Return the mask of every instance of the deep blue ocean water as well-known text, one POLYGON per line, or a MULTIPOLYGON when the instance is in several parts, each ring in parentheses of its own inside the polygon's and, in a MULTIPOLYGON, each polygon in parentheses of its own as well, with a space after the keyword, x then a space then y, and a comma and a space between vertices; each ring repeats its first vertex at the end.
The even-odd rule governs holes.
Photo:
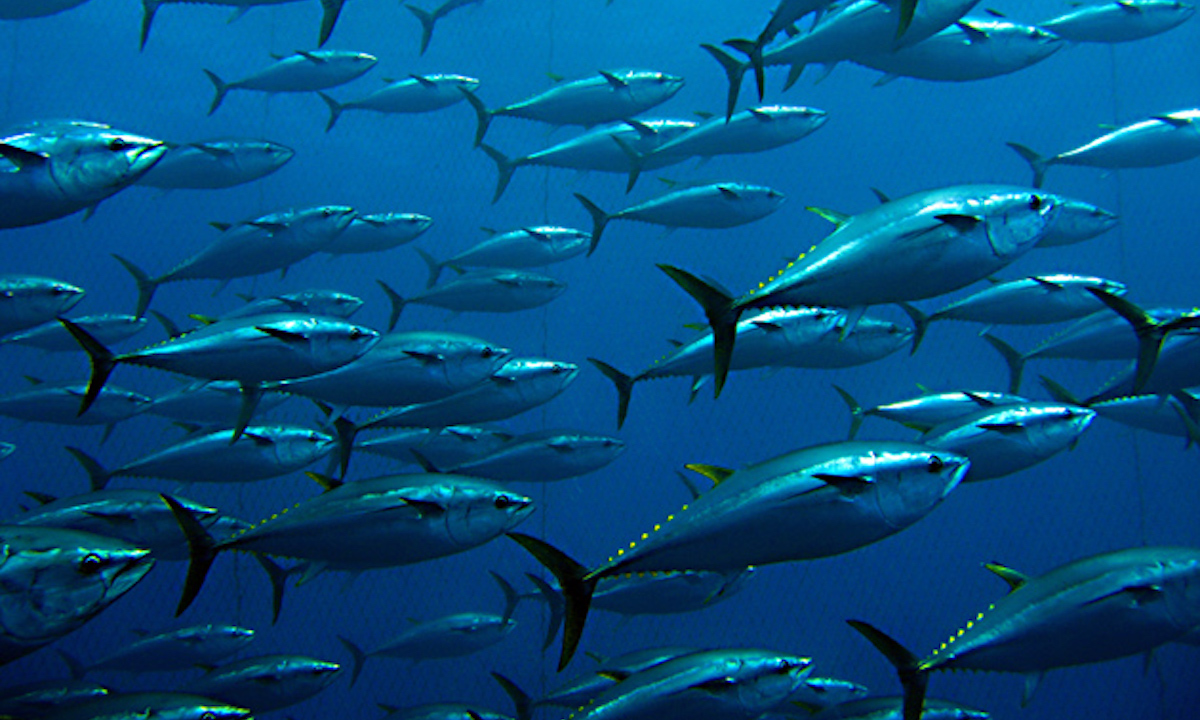
MULTIPOLYGON (((132 0, 95 0, 55 17, 0 25, 0 117, 7 123, 54 116, 93 119, 151 136, 183 141, 234 135, 266 137, 297 150, 290 165, 258 183, 214 192, 130 189, 105 202, 89 222, 76 217, 3 234, 0 272, 51 275, 88 290, 74 314, 133 310, 135 286, 109 253, 125 255, 157 274, 215 238, 208 221, 237 221, 294 205, 343 203, 365 212, 422 212, 436 223, 417 245, 442 258, 482 240, 481 226, 508 229, 539 223, 590 227, 571 191, 583 192, 607 209, 652 196, 662 185, 649 176, 627 198, 616 175, 522 168, 502 201, 491 206, 495 166, 471 145, 475 118, 465 103, 428 116, 350 112, 326 135, 326 109, 316 96, 232 93, 214 116, 205 117, 212 93, 202 67, 232 79, 264 67, 270 55, 314 47, 320 10, 310 1, 256 10, 228 25, 229 10, 204 6, 164 6, 145 52, 137 52, 141 8, 132 0)), ((543 408, 502 424, 513 432, 563 426, 614 432, 615 397, 608 382, 584 362, 594 355, 630 372, 643 368, 699 318, 696 306, 653 266, 665 261, 716 277, 734 291, 750 287, 831 229, 805 205, 858 212, 874 205, 872 186, 893 195, 962 182, 1028 183, 1029 169, 1003 142, 1011 139, 1048 152, 1076 146, 1110 125, 1196 105, 1200 68, 1200 25, 1194 20, 1165 35, 1124 46, 1077 46, 1014 76, 961 85, 904 80, 873 88, 876 73, 846 63, 818 84, 815 69, 782 94, 782 72, 768 72, 768 100, 827 110, 828 125, 801 142, 765 155, 723 157, 657 172, 661 178, 755 181, 789 196, 781 211, 761 221, 728 231, 681 230, 667 237, 655 226, 616 222, 595 255, 549 268, 571 288, 546 308, 510 315, 461 315, 419 305, 406 309, 400 328, 452 329, 493 339, 521 353, 584 364, 575 386, 543 408)), ((1085 555, 1144 544, 1199 545, 1200 473, 1182 442, 1097 420, 1076 449, 1020 475, 960 488, 929 517, 895 537, 840 558, 766 568, 737 598, 697 614, 627 620, 595 612, 582 648, 606 655, 655 644, 763 646, 813 656, 817 674, 854 679, 885 695, 899 692, 887 663, 843 622, 850 617, 868 619, 922 653, 1005 591, 979 564, 994 559, 1034 575, 1085 555)), ((939 323, 914 358, 903 354, 854 370, 734 374, 719 402, 706 390, 689 406, 686 379, 639 384, 622 437, 629 448, 615 463, 593 475, 552 485, 513 485, 539 503, 521 530, 546 537, 586 563, 602 559, 687 499, 674 471, 691 461, 736 467, 844 435, 849 416, 829 385, 834 381, 871 405, 915 395, 918 387, 1003 389, 1008 373, 997 355, 965 324, 939 323)), ((489 0, 443 19, 425 56, 418 55, 419 25, 396 1, 350 0, 327 47, 371 52, 380 65, 334 96, 359 97, 386 77, 447 71, 481 78, 480 96, 492 106, 548 88, 547 72, 574 78, 603 68, 646 67, 683 75, 686 88, 649 117, 687 117, 724 108, 725 77, 698 44, 758 32, 775 0, 489 0)), ((351 584, 331 574, 289 591, 280 622, 270 626, 269 585, 250 558, 220 557, 197 603, 179 621, 172 617, 185 566, 163 562, 125 598, 57 646, 92 661, 133 638, 129 631, 227 620, 259 630, 251 653, 290 652, 350 663, 337 634, 371 647, 409 623, 454 611, 500 611, 501 599, 486 571, 516 579, 537 567, 516 545, 501 540, 469 553, 416 566, 366 573, 351 584)), ((1198 165, 1194 163, 1115 173, 1060 167, 1051 171, 1047 188, 1120 213, 1120 228, 1084 245, 1034 251, 1000 274, 1006 277, 1056 271, 1094 274, 1126 282, 1136 302, 1179 305, 1195 303, 1198 165)), ((929 694, 987 709, 997 718, 1200 718, 1197 649, 1172 645, 1160 649, 1144 674, 1142 657, 1050 673, 1029 708, 1019 708, 1021 679, 1004 675, 938 674, 929 694)), ((531 603, 518 609, 519 629, 501 645, 471 658, 418 664, 373 659, 353 690, 346 679, 280 717, 379 717, 375 703, 477 702, 507 712, 508 702, 487 672, 501 670, 535 695, 556 684, 555 653, 540 652, 544 611, 531 603)), ((235 291, 266 295, 320 286, 356 293, 368 302, 354 319, 382 330, 389 310, 376 278, 404 291, 422 288, 426 270, 410 246, 381 255, 305 260, 286 275, 238 281, 214 297, 215 281, 163 286, 153 306, 167 315, 218 314, 238 306, 235 291)), ((74 443, 114 466, 178 438, 178 431, 149 415, 122 424, 102 447, 100 429, 25 425, 0 417, 0 438, 19 447, 0 467, 0 510, 14 516, 27 488, 62 496, 84 492, 87 478, 62 447, 74 443)), ((249 485, 192 486, 183 493, 253 521, 319 491, 298 475, 249 485)), ((8 347, 0 354, 0 393, 24 387, 23 374, 62 380, 85 377, 85 357, 8 347)), ((487 139, 510 154, 535 150, 574 132, 500 117, 487 139)), ((1031 366, 1025 390, 1040 371, 1087 393, 1119 366, 1048 361, 1031 366)), ((50 648, 0 669, 0 686, 64 675, 66 670, 50 648)), ((153 394, 177 385, 164 373, 128 366, 115 372, 114 383, 153 394)), ((1066 10, 1067 3, 999 0, 986 5, 1018 19, 1039 20, 1066 10)), ((188 677, 96 675, 115 687, 170 689, 188 677)), ((909 439, 909 430, 870 419, 860 438, 909 439)), ((270 417, 313 423, 316 411, 295 401, 270 417)), ((392 472, 387 462, 359 454, 353 477, 392 472)), ((1007 329, 999 333, 1023 349, 1050 331, 1007 329)), ((176 490, 173 482, 120 480, 113 486, 176 490)), ((591 667, 581 654, 571 671, 591 667)))

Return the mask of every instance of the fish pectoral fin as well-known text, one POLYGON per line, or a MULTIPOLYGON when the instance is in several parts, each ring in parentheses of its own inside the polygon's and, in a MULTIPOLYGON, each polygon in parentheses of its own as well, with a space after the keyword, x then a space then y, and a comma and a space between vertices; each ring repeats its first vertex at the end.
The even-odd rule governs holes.
POLYGON ((306 343, 307 339, 303 334, 269 327, 259 326, 255 326, 255 329, 274 338, 286 343, 306 343))
POLYGON ((851 496, 861 493, 868 489, 873 483, 871 479, 860 476, 853 476, 819 473, 814 473, 812 477, 829 485, 837 490, 844 495, 851 496))
POLYGON ((1128 595, 1133 601, 1137 605, 1161 599, 1163 595, 1163 587, 1157 584, 1139 584, 1126 586, 1115 591, 1101 596, 1087 602, 1084 606, 1095 604, 1108 599, 1124 595, 1128 595))
POLYGON ((995 406, 994 402, 976 393, 969 391, 963 391, 963 395, 974 402, 982 408, 987 408, 995 406))
POLYGON ((623 80, 610 72, 601 70, 599 73, 609 84, 614 90, 619 90, 627 88, 628 84, 623 80))
POLYGON ((1189 118, 1180 118, 1167 115, 1158 115, 1151 118, 1160 121, 1177 129, 1187 127, 1193 123, 1189 118))
POLYGON ((126 513, 114 513, 99 511, 84 511, 84 515, 116 525, 131 525, 135 522, 134 517, 126 513))
POLYGON ((992 431, 997 432, 1003 435, 1017 435, 1023 433, 1026 429, 1023 423, 1011 422, 1013 423, 982 423, 977 425, 979 428, 992 431))
POLYGON ((775 332, 784 330, 784 326, 777 322, 760 320, 751 321, 754 326, 768 332, 775 332))
POLYGON ((727 200, 738 200, 740 196, 737 192, 725 186, 718 185, 717 188, 723 198, 727 200))
POLYGON ((263 447, 274 445, 274 441, 268 437, 260 434, 244 431, 241 436, 248 438, 254 442, 256 446, 263 447))
POLYGON ((445 360, 444 356, 438 353, 433 353, 409 350, 405 350, 404 354, 425 364, 431 364, 444 362, 445 360))
POLYGON ((600 670, 595 673, 599 676, 613 681, 619 683, 630 677, 631 673, 619 670, 600 670))
POLYGON ((982 222, 982 218, 976 216, 951 213, 937 215, 936 219, 962 233, 970 232, 982 222))
POLYGON ((1016 590, 1023 586, 1028 580, 1028 576, 1006 566, 994 562, 984 563, 984 567, 998 576, 1008 584, 1011 592, 1016 590))
POLYGON ((718 466, 698 463, 685 464, 685 468, 712 480, 714 486, 717 486, 736 471, 718 466))
POLYGON ((963 33, 969 44, 985 42, 989 39, 989 34, 965 21, 959 21, 954 23, 963 33))
POLYGON ((0 143, 0 155, 13 164, 17 166, 18 170, 31 170, 44 166, 49 159, 48 155, 29 151, 9 144, 0 143))
POLYGON ((437 86, 434 81, 424 76, 415 74, 410 74, 410 78, 414 80, 427 89, 435 89, 437 86))
POLYGON ((288 228, 287 224, 274 222, 260 221, 251 221, 246 223, 248 225, 265 230, 272 234, 280 232, 288 228))
POLYGON ((1036 284, 1043 289, 1051 291, 1057 291, 1065 289, 1062 284, 1043 278, 1034 276, 1029 279, 1033 280, 1036 284))
POLYGON ((441 515, 446 512, 446 508, 440 504, 433 501, 410 498, 401 498, 406 504, 418 510, 422 516, 427 515, 441 515))

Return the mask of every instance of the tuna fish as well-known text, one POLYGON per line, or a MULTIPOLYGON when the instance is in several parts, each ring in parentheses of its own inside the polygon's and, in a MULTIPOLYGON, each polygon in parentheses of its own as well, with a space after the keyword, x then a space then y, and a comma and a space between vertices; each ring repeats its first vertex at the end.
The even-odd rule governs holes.
MULTIPOLYGON (((129 338, 143 330, 146 324, 146 319, 122 314, 106 314, 72 318, 72 321, 105 345, 113 345, 129 338)), ((0 343, 35 348, 48 352, 64 352, 78 350, 78 344, 74 339, 57 320, 52 320, 1 338, 0 343)))
POLYGON ((239 89, 270 93, 289 92, 313 92, 341 85, 359 77, 369 71, 377 63, 377 58, 369 54, 349 51, 319 50, 315 51, 299 51, 289 56, 276 58, 276 62, 263 70, 233 82, 226 82, 210 70, 203 70, 216 89, 208 114, 212 115, 218 109, 228 92, 239 89))
MULTIPOLYGON (((520 269, 478 269, 466 271, 445 283, 431 287, 414 296, 404 297, 382 281, 378 281, 393 305, 387 329, 392 330, 405 306, 412 303, 428 305, 457 312, 517 312, 542 306, 552 301, 567 289, 566 283, 542 274, 520 269)), ((433 276, 437 273, 438 262, 429 255, 419 250, 433 276)))
POLYGON ((350 223, 323 252, 334 256, 342 255, 381 252, 393 249, 417 239, 433 225, 433 219, 427 216, 415 213, 378 213, 368 215, 356 214, 350 223))
POLYGON ((228 705, 215 699, 182 693, 150 692, 134 692, 114 694, 74 705, 44 716, 48 720, 95 720, 100 717, 109 720, 135 720, 140 717, 169 718, 173 720, 251 720, 250 709, 228 705))
POLYGON ((367 659, 371 657, 387 657, 410 660, 414 662, 461 657, 479 652, 501 642, 515 629, 517 621, 505 616, 474 612, 449 615, 425 622, 419 622, 366 653, 352 642, 343 637, 338 637, 353 657, 351 687, 355 684, 367 659))
POLYGON ((847 442, 805 448, 735 471, 707 466, 690 466, 719 482, 714 489, 690 503, 601 564, 590 571, 544 541, 519 533, 508 534, 554 574, 566 597, 566 621, 559 670, 568 664, 579 642, 593 594, 602 578, 633 572, 675 570, 742 570, 748 566, 821 558, 845 553, 892 535, 930 513, 965 476, 970 464, 966 457, 915 444, 892 442, 847 442), (793 531, 799 522, 808 530, 802 534, 793 531))
POLYGON ((243 659, 216 668, 188 685, 189 691, 246 708, 256 715, 287 707, 312 697, 327 687, 339 677, 341 669, 339 664, 299 655, 280 655, 276 654, 243 659))
POLYGON ((85 290, 68 283, 50 278, 26 275, 0 275, 0 336, 28 329, 53 320, 71 309, 83 299, 85 290))
POLYGON ((345 102, 340 102, 323 93, 319 93, 329 109, 331 115, 324 131, 329 132, 343 113, 347 110, 368 110, 385 114, 407 114, 433 112, 464 101, 463 92, 472 92, 478 88, 480 80, 460 75, 448 74, 413 75, 406 79, 390 81, 383 87, 359 99, 345 102))
POLYGON ((769 187, 731 182, 722 182, 682 188, 629 207, 615 213, 608 213, 580 193, 574 195, 593 219, 593 232, 588 254, 594 251, 607 224, 614 220, 626 219, 666 226, 672 229, 682 227, 718 229, 740 226, 762 218, 776 211, 784 201, 785 195, 769 187))
POLYGON ((1076 148, 1045 157, 1023 145, 1013 142, 1006 143, 1032 167, 1034 187, 1042 187, 1047 170, 1054 165, 1075 165, 1113 170, 1118 169, 1155 167, 1182 162, 1200 156, 1200 109, 1187 109, 1155 116, 1123 126, 1076 148))
POLYGON ((469 267, 514 268, 538 267, 564 261, 584 253, 589 245, 590 235, 575 229, 550 226, 534 226, 502 233, 495 233, 488 239, 444 261, 433 261, 430 265, 430 276, 426 287, 434 287, 444 267, 459 270, 469 267))
POLYGON ((492 454, 447 469, 456 473, 504 482, 552 482, 584 475, 599 470, 614 461, 625 450, 625 443, 617 438, 569 430, 542 430, 512 438, 492 454))
POLYGON ((1125 284, 1101 278, 1060 273, 1034 276, 996 284, 959 301, 953 302, 930 316, 929 321, 949 319, 990 324, 1015 325, 1029 325, 1048 324, 1077 320, 1103 310, 1107 307, 1092 295, 1086 288, 1098 288, 1115 295, 1123 295, 1126 290, 1125 284))
POLYGON ((683 87, 684 82, 682 78, 657 71, 634 69, 599 71, 597 75, 561 83, 549 90, 521 101, 495 109, 489 109, 471 92, 463 91, 476 113, 478 122, 475 143, 476 147, 481 143, 494 116, 507 116, 542 122, 554 125, 574 125, 591 126, 631 118, 670 99, 683 87))
MULTIPOLYGON (((254 630, 232 625, 204 624, 151 634, 145 631, 134 631, 139 639, 114 653, 110 654, 86 667, 72 667, 73 674, 91 671, 114 671, 135 673, 189 670, 199 666, 212 665, 245 648, 254 638, 254 630)), ((160 499, 159 504, 169 516, 169 511, 160 499)))
POLYGON ((1110 660, 1147 651, 1183 636, 1200 622, 1200 551, 1186 548, 1144 547, 1106 553, 1076 561, 1034 578, 996 564, 987 565, 1013 587, 1011 594, 990 605, 925 658, 918 658, 880 630, 855 619, 848 622, 878 648, 896 668, 904 688, 904 720, 920 719, 929 674, 940 669, 1023 673, 1030 679, 1027 695, 1046 670, 1110 660))
POLYGON ((1193 16, 1196 9, 1194 5, 1178 0, 1110 0, 1077 8, 1057 17, 1038 23, 1041 27, 1051 31, 1072 42, 1116 43, 1133 41, 1159 34, 1178 26, 1193 16))

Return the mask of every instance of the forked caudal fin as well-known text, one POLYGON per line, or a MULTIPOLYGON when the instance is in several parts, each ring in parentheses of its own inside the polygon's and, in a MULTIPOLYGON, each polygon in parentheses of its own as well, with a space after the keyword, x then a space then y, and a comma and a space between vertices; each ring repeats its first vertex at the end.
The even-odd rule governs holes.
POLYGON ((197 596, 215 559, 218 549, 212 537, 195 517, 192 512, 169 495, 159 494, 170 509, 186 538, 189 550, 189 564, 183 591, 175 613, 177 617, 187 609, 197 596))
POLYGON ((658 267, 680 286, 700 304, 713 331, 714 347, 714 397, 719 397, 724 385, 729 371, 736 335, 736 325, 743 309, 736 307, 732 297, 724 291, 679 268, 659 263, 658 267))
POLYGON ((377 284, 381 287, 391 302, 391 311, 388 324, 388 331, 391 332, 394 328, 404 308, 408 301, 382 280, 377 280, 377 284))
POLYGON ((481 141, 478 145, 496 165, 498 174, 497 183, 492 202, 494 204, 500 199, 508 186, 516 169, 520 165, 519 161, 514 161, 495 148, 481 141))
POLYGON ((602 209, 589 199, 580 193, 574 193, 574 196, 588 212, 592 219, 593 223, 593 230, 589 247, 587 254, 589 256, 595 252, 603 232, 612 216, 602 209))
POLYGON ((598 579, 589 575, 587 569, 558 549, 539 539, 521 533, 511 532, 506 535, 519 544, 555 576, 562 591, 566 605, 562 649, 557 669, 561 671, 567 666, 577 649, 580 641, 598 579))
POLYGON ((1090 293, 1129 323, 1135 331, 1139 344, 1136 369, 1132 390, 1135 394, 1141 392, 1149 380, 1153 372, 1165 338, 1172 330, 1189 328, 1197 324, 1195 318, 1179 319, 1164 323, 1157 321, 1137 305, 1122 297, 1111 293, 1103 289, 1088 287, 1090 293))
POLYGON ((623 426, 627 413, 629 404, 636 379, 597 359, 589 357, 589 361, 614 384, 618 397, 617 429, 623 426))
POLYGON ((136 319, 144 316, 160 283, 158 279, 152 278, 143 270, 131 261, 121 255, 113 254, 112 256, 129 272, 134 279, 138 289, 138 299, 135 314, 136 319))
POLYGON ((1041 188, 1044 183, 1045 175, 1049 167, 1050 162, 1045 158, 1035 151, 1021 144, 1013 142, 1005 143, 1021 156, 1030 166, 1033 173, 1033 180, 1032 184, 1034 188, 1041 188))
POLYGON ((215 94, 208 113, 209 116, 213 115, 219 107, 230 89, 229 85, 218 76, 210 70, 204 69, 203 71, 210 80, 214 86, 215 94))
POLYGON ((868 623, 856 620, 846 621, 881 652, 892 664, 896 670, 903 688, 904 701, 903 708, 903 720, 920 720, 928 682, 928 670, 921 669, 918 658, 892 638, 868 623))
POLYGON ((440 16, 410 4, 403 6, 412 13, 422 25, 422 33, 419 54, 423 55, 429 46, 436 23, 440 16))
POLYGON ((1004 359, 1009 369, 1010 379, 1008 390, 1009 394, 1018 394, 1022 379, 1026 357, 1016 350, 1010 345, 999 338, 988 333, 983 333, 982 338, 995 348, 1004 359))
POLYGON ((847 439, 852 440, 855 438, 865 418, 865 410, 849 392, 837 385, 832 385, 833 388, 847 405, 851 414, 851 422, 847 439))
POLYGON ((336 24, 342 10, 345 0, 321 0, 323 12, 322 22, 320 27, 318 47, 324 46, 331 34, 336 24))
POLYGON ((316 92, 329 108, 330 113, 330 117, 325 128, 325 132, 329 132, 334 126, 340 116, 344 111, 344 106, 334 98, 322 92, 316 92))
POLYGON ((727 100, 726 122, 729 121, 736 108, 741 86, 748 64, 737 60, 719 48, 709 44, 702 44, 701 47, 717 60, 726 73, 729 85, 727 100))
POLYGON ((480 146, 492 120, 492 113, 480 99, 471 91, 461 87, 459 89, 472 107, 476 114, 477 120, 477 127, 474 142, 475 147, 480 146))
POLYGON ((76 340, 88 355, 92 366, 92 370, 87 389, 78 414, 83 415, 96 400, 118 361, 112 352, 85 330, 69 320, 59 317, 60 322, 76 340))

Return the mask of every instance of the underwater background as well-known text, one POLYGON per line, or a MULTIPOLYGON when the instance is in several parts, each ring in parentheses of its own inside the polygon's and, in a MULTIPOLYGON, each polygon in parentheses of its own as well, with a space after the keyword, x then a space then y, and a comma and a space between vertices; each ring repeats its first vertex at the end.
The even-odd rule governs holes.
MULTIPOLYGON (((936 323, 918 352, 843 371, 734 372, 719 401, 706 386, 690 405, 686 378, 639 384, 624 429, 615 431, 616 394, 584 358, 595 356, 627 371, 640 371, 701 320, 696 305, 654 266, 670 262, 744 291, 832 230, 808 205, 858 213, 876 204, 871 187, 893 196, 963 182, 1029 183, 1029 168, 1004 142, 1056 152, 1100 135, 1099 127, 1198 105, 1200 24, 1193 20, 1164 35, 1126 45, 1075 45, 1013 76, 962 84, 902 79, 874 88, 878 73, 846 62, 818 83, 815 68, 784 94, 781 71, 768 71, 768 101, 828 111, 827 125, 800 142, 764 154, 720 157, 648 173, 627 197, 622 175, 524 168, 494 206, 495 166, 471 144, 476 118, 465 103, 424 116, 348 113, 326 134, 327 109, 313 94, 233 93, 207 118, 212 89, 201 68, 235 79, 266 66, 272 54, 314 48, 320 12, 314 1, 256 9, 231 24, 227 8, 170 4, 159 11, 146 50, 137 51, 141 9, 133 0, 94 0, 64 14, 0 25, 0 117, 9 124, 37 118, 81 117, 160 139, 187 141, 236 135, 264 137, 296 149, 290 164, 256 183, 218 191, 171 191, 133 187, 102 203, 95 215, 2 232, 0 272, 57 277, 88 291, 75 313, 132 312, 137 290, 111 252, 159 274, 215 238, 210 221, 233 222, 293 206, 346 203, 361 212, 420 212, 435 223, 415 244, 376 255, 309 258, 286 273, 234 281, 218 295, 211 280, 160 288, 154 308, 180 321, 190 312, 216 316, 240 305, 236 291, 262 296, 314 287, 346 291, 367 300, 353 320, 383 331, 390 308, 375 279, 410 293, 424 287, 426 269, 413 246, 445 258, 484 239, 480 229, 550 224, 590 229, 590 219, 570 194, 581 191, 605 209, 618 209, 666 189, 656 178, 766 184, 788 195, 779 212, 748 225, 718 232, 617 222, 594 255, 546 268, 570 288, 546 307, 514 314, 462 314, 416 305, 406 308, 398 329, 450 329, 486 338, 516 351, 581 364, 579 379, 551 404, 499 424, 513 433, 560 426, 617 434, 628 446, 616 462, 594 474, 554 484, 511 484, 539 506, 520 530, 548 539, 585 563, 596 563, 688 500, 675 472, 691 461, 738 468, 807 445, 844 439, 850 419, 831 382, 872 406, 934 389, 1004 390, 1008 369, 971 324, 936 323)), ((581 647, 606 656, 653 645, 755 646, 814 657, 814 674, 852 679, 883 695, 900 693, 892 668, 843 621, 865 618, 922 654, 1007 589, 980 565, 995 560, 1033 575, 1094 553, 1141 545, 1200 545, 1200 480, 1194 447, 1098 419, 1072 451, 1014 476, 960 487, 930 516, 896 536, 841 557, 763 568, 738 596, 695 614, 627 619, 595 611, 581 647)), ((776 0, 487 0, 443 18, 425 55, 418 55, 419 25, 398 1, 350 0, 326 48, 370 52, 380 65, 333 96, 348 99, 411 73, 457 73, 481 79, 478 95, 491 107, 549 88, 548 72, 574 79, 602 69, 647 68, 682 75, 686 88, 645 117, 691 117, 725 107, 726 77, 698 44, 757 33, 776 0)), ((193 608, 174 619, 185 563, 161 562, 128 596, 55 646, 92 661, 131 641, 133 628, 157 630, 204 622, 233 622, 259 632, 245 655, 293 652, 350 664, 338 634, 370 648, 410 623, 457 611, 499 612, 504 604, 489 569, 527 590, 522 572, 542 572, 518 546, 501 539, 467 553, 414 566, 368 572, 349 584, 336 572, 289 589, 278 624, 270 625, 270 584, 249 556, 222 555, 193 608)), ((1124 282, 1137 303, 1188 306, 1196 303, 1200 185, 1196 162, 1112 173, 1068 166, 1051 171, 1047 189, 1118 213, 1119 227, 1085 244, 1032 251, 1000 274, 1004 279, 1049 272, 1091 274, 1124 282)), ((1028 707, 1020 708, 1021 678, 1003 675, 937 674, 929 696, 956 700, 1004 718, 1200 718, 1200 649, 1169 643, 1145 670, 1142 657, 1050 672, 1028 707)), ((439 701, 473 702, 508 713, 509 701, 487 673, 500 670, 535 696, 592 666, 582 655, 557 677, 557 647, 541 652, 546 610, 532 601, 517 609, 518 629, 501 644, 471 657, 417 664, 374 658, 351 690, 348 672, 325 692, 276 716, 378 718, 377 702, 402 706, 439 701)), ((64 496, 85 492, 88 478, 62 447, 75 444, 114 466, 178 439, 180 431, 154 415, 124 421, 103 446, 100 428, 24 424, 0 417, 0 438, 18 447, 0 466, 0 509, 7 518, 29 503, 24 489, 64 496)), ((300 473, 253 484, 192 485, 183 494, 253 522, 321 490, 300 473)), ((26 374, 57 381, 87 377, 85 355, 0 347, 0 395, 24 388, 26 374)), ((1039 372, 1085 395, 1122 367, 1116 362, 1037 361, 1022 389, 1034 397, 1039 372)), ((577 132, 503 117, 492 124, 487 141, 510 154, 530 152, 577 132)), ((0 686, 67 675, 52 647, 0 668, 0 686)), ((1030 23, 1068 10, 1067 2, 994 0, 985 6, 1030 23)), ((113 382, 152 395, 178 387, 178 379, 149 369, 121 367, 113 382)), ((190 676, 95 674, 95 679, 120 689, 181 687, 190 676)), ((349 479, 402 471, 395 463, 359 452, 349 479)), ((314 425, 320 413, 295 398, 265 417, 314 425)), ((912 430, 868 418, 860 439, 912 439, 912 430)), ((1025 350, 1053 330, 1002 328, 996 333, 1025 350)), ((112 486, 177 490, 175 482, 119 478, 112 486)), ((139 347, 162 337, 154 326, 121 348, 139 347)), ((908 323, 896 307, 872 311, 908 323)), ((748 80, 741 107, 755 100, 748 80)), ((931 312, 942 298, 918 303, 931 312)))

